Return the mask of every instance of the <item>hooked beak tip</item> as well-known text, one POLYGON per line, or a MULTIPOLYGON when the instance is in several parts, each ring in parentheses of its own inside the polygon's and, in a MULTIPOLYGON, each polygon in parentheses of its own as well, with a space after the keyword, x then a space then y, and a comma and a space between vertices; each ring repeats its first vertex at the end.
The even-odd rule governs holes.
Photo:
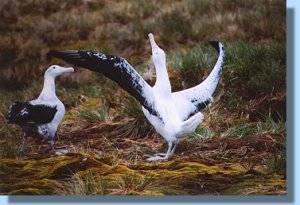
POLYGON ((154 39, 154 35, 151 33, 148 34, 148 35, 151 47, 153 48, 158 47, 154 39))
POLYGON ((152 33, 151 33, 149 33, 148 36, 150 39, 155 37, 153 35, 152 33))
POLYGON ((71 73, 75 71, 76 70, 72 67, 68 67, 67 69, 66 67, 65 73, 71 73))

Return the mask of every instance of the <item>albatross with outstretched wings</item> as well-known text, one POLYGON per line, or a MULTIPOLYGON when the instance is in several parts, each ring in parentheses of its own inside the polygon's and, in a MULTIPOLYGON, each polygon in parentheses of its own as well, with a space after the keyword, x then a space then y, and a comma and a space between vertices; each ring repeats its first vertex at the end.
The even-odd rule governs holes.
POLYGON ((156 130, 168 143, 168 149, 166 153, 158 153, 147 159, 150 161, 165 160, 173 155, 180 138, 195 131, 196 127, 202 122, 203 118, 201 111, 203 109, 212 102, 212 95, 216 88, 221 75, 224 59, 224 48, 222 43, 214 41, 210 43, 217 49, 219 55, 216 63, 213 69, 207 78, 200 84, 191 88, 177 92, 172 92, 167 70, 165 53, 155 42, 153 34, 149 34, 149 38, 152 50, 152 58, 156 71, 156 83, 152 88, 136 71, 126 60, 120 57, 112 55, 108 55, 93 51, 72 50, 64 51, 50 51, 49 55, 63 60, 73 65, 89 69, 101 73, 117 83, 125 90, 141 103, 143 112, 146 117, 156 130))

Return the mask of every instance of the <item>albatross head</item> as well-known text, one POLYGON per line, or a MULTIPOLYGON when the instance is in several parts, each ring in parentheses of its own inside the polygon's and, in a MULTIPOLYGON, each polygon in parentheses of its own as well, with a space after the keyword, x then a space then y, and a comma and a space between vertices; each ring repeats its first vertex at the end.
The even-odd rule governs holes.
POLYGON ((148 34, 148 35, 152 51, 152 58, 153 62, 157 67, 157 65, 160 66, 165 66, 166 60, 165 52, 157 45, 154 39, 154 35, 152 33, 148 34))
POLYGON ((56 65, 54 65, 50 66, 47 70, 46 69, 45 76, 50 76, 55 78, 56 77, 61 75, 65 73, 69 73, 74 72, 74 68, 70 67, 64 67, 56 65))

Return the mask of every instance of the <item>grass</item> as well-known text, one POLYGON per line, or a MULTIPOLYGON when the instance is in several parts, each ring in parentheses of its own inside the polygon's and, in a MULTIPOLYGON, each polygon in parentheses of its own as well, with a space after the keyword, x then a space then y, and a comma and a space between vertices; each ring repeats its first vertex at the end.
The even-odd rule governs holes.
MULTIPOLYGON (((285 144, 274 143, 282 151, 270 154, 264 150, 258 152, 262 155, 258 162, 253 159, 251 153, 244 153, 242 148, 230 149, 225 145, 208 144, 222 136, 232 142, 230 138, 251 139, 247 136, 262 136, 267 139, 269 135, 285 138, 286 133, 285 122, 286 82, 286 64, 285 1, 269 0, 263 2, 253 0, 229 1, 187 0, 165 1, 133 1, 96 1, 74 0, 59 2, 52 0, 39 1, 25 0, 5 0, 0 2, 0 148, 0 158, 9 158, 13 159, 30 157, 31 145, 21 152, 21 129, 5 123, 5 115, 10 104, 15 101, 31 100, 37 97, 42 87, 43 73, 50 64, 64 65, 62 61, 47 58, 46 53, 51 49, 93 49, 126 57, 142 76, 147 70, 151 52, 147 36, 150 32, 154 33, 158 45, 165 50, 173 91, 197 85, 209 74, 217 59, 217 53, 207 42, 211 40, 220 40, 225 44, 226 58, 222 76, 211 108, 203 110, 205 120, 187 140, 186 148, 179 146, 174 163, 181 158, 182 154, 194 161, 203 160, 209 164, 218 159, 227 162, 233 160, 250 161, 250 164, 267 167, 269 174, 285 174, 285 144), (200 141, 209 142, 203 147, 198 143, 196 151, 189 149, 200 141), (241 158, 231 160, 232 155, 241 158)), ((146 119, 138 102, 112 82, 101 75, 82 70, 73 75, 57 79, 57 95, 66 105, 66 115, 60 128, 57 143, 69 147, 71 152, 107 158, 113 168, 125 164, 147 166, 144 155, 166 150, 166 145, 146 119)), ((60 194, 153 194, 152 190, 160 190, 158 186, 150 176, 126 174, 115 176, 114 183, 107 183, 105 176, 94 172, 84 174, 76 173, 69 179, 64 179, 63 188, 56 191, 60 194)), ((248 149, 255 149, 254 143, 248 149)))
POLYGON ((227 54, 224 70, 229 70, 232 72, 224 72, 224 78, 227 82, 228 87, 238 88, 239 92, 238 94, 241 94, 245 96, 252 96, 258 93, 256 91, 263 92, 276 92, 285 90, 286 64, 285 43, 281 43, 253 44, 247 44, 243 42, 239 42, 232 45, 228 45, 226 54, 227 54))
POLYGON ((26 155, 27 151, 27 145, 24 145, 24 147, 22 147, 22 140, 23 140, 19 129, 14 126, 5 124, 0 127, 0 143, 1 141, 0 148, 0 158, 17 158, 26 155))
POLYGON ((183 80, 184 84, 186 87, 190 87, 195 85, 202 81, 204 77, 204 75, 208 75, 208 71, 210 71, 213 67, 216 61, 215 53, 215 50, 211 50, 208 46, 203 45, 199 45, 187 51, 185 51, 179 52, 172 55, 169 60, 172 67, 179 71, 180 78, 183 80))
POLYGON ((199 125, 195 131, 192 135, 188 137, 188 141, 191 142, 195 142, 199 140, 200 139, 205 139, 213 137, 217 134, 216 133, 210 129, 202 125, 199 125))
POLYGON ((59 193, 57 194, 70 195, 91 195, 106 194, 108 184, 103 180, 101 176, 94 175, 94 174, 90 172, 83 177, 82 177, 78 175, 74 175, 69 181, 65 182, 63 187, 62 189, 57 191, 59 193))
POLYGON ((222 132, 222 136, 229 136, 238 138, 250 136, 249 135, 265 134, 269 133, 274 134, 280 134, 285 133, 286 129, 286 125, 284 121, 281 121, 275 122, 274 119, 269 116, 267 116, 264 121, 253 122, 237 124, 233 126, 228 128, 223 134, 222 132))
POLYGON ((126 175, 116 176, 115 183, 110 183, 111 179, 109 179, 104 176, 88 171, 88 173, 86 173, 82 176, 77 174, 75 174, 73 178, 64 183, 63 189, 58 190, 58 194, 69 195, 102 195, 106 194, 111 195, 129 195, 133 194, 135 195, 140 194, 147 189, 153 185, 153 181, 151 176, 146 175, 130 174, 126 175))
POLYGON ((104 107, 103 108, 95 110, 92 110, 88 108, 81 109, 79 112, 79 117, 88 121, 89 122, 103 121, 107 121, 105 120, 109 119, 109 113, 108 108, 104 107))
POLYGON ((140 105, 133 97, 129 96, 126 98, 124 98, 122 103, 120 112, 123 117, 131 119, 130 123, 126 124, 121 130, 120 132, 123 132, 128 133, 128 136, 135 138, 145 137, 150 136, 154 134, 154 130, 143 114, 142 109, 140 105))
MULTIPOLYGON (((239 43, 225 44, 225 52, 226 56, 222 79, 224 83, 225 88, 229 90, 229 94, 234 99, 236 99, 238 95, 242 97, 248 98, 256 95, 258 91, 262 93, 271 91, 274 92, 285 92, 286 61, 285 50, 285 43, 252 44, 243 42, 237 42, 239 43)), ((187 51, 184 51, 173 54, 169 60, 172 67, 179 71, 182 79, 189 84, 198 84, 206 76, 207 76, 215 64, 216 60, 216 52, 208 46, 201 44, 187 51)))
POLYGON ((267 161, 267 171, 270 173, 275 173, 282 174, 286 175, 286 166, 287 168, 286 161, 286 153, 284 152, 280 153, 273 154, 275 155, 267 161))
POLYGON ((199 2, 193 0, 172 2, 171 4, 161 1, 150 2, 146 1, 120 1, 112 3, 76 0, 60 3, 49 0, 41 2, 28 0, 22 1, 18 0, 8 1, 1 1, 0 44, 1 81, 9 81, 13 80, 21 84, 30 84, 31 77, 39 78, 39 69, 50 63, 45 54, 51 49, 97 48, 109 50, 114 53, 125 54, 125 57, 137 55, 144 55, 149 52, 145 37, 150 32, 154 32, 164 47, 172 48, 179 47, 192 47, 203 41, 215 39, 231 42, 237 39, 250 42, 257 41, 268 42, 272 39, 277 42, 283 41, 285 37, 284 4, 280 0, 268 1, 264 4, 253 0, 239 2, 221 1, 203 1, 199 2), (274 19, 281 19, 273 24, 274 19), (261 22, 256 25, 251 22, 261 22), (21 63, 22 68, 18 67, 21 63))
POLYGON ((186 39, 193 33, 191 29, 192 27, 192 23, 190 18, 178 9, 174 9, 174 10, 165 13, 160 17, 158 25, 162 30, 164 34, 161 39, 164 44, 167 45, 173 43, 172 40, 176 39, 176 41, 181 41, 185 42, 185 38, 186 39))

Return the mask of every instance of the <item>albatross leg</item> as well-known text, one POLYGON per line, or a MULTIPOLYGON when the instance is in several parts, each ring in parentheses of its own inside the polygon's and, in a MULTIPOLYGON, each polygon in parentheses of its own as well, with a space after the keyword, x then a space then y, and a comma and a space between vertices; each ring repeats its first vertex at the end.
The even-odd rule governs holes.
POLYGON ((48 143, 50 143, 51 151, 54 152, 55 152, 54 145, 54 141, 52 140, 48 143))
MULTIPOLYGON (((174 153, 179 141, 177 139, 172 145, 170 153, 170 156, 174 154, 174 153)), ((166 156, 167 153, 157 153, 155 154, 153 155, 155 156, 166 156)))
POLYGON ((165 153, 155 153, 154 156, 165 156, 167 154, 165 153))
POLYGON ((146 160, 151 161, 165 160, 169 158, 172 154, 171 151, 173 146, 173 142, 171 141, 169 141, 168 144, 168 149, 166 153, 158 153, 151 157, 146 160), (158 156, 161 155, 163 156, 158 156))
POLYGON ((25 151, 24 150, 24 148, 26 140, 27 137, 25 133, 24 133, 22 137, 23 139, 22 138, 22 143, 20 149, 21 152, 25 151))
POLYGON ((176 140, 173 145, 172 150, 171 148, 171 153, 169 154, 173 155, 175 152, 175 150, 178 144, 179 140, 176 140))

